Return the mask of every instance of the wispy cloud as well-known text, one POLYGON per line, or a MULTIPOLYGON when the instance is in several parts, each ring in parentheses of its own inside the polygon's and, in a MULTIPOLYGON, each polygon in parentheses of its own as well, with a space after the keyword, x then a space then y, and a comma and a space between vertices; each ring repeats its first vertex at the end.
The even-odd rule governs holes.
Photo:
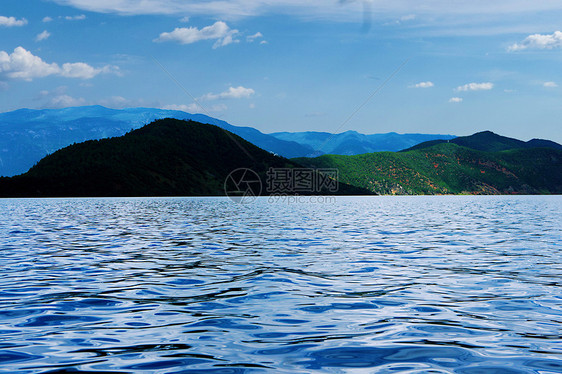
POLYGON ((159 109, 181 111, 191 113, 196 112, 200 110, 200 108, 197 104, 193 103, 191 104, 172 104, 163 106, 159 109))
POLYGON ((494 84, 489 82, 485 82, 483 83, 469 83, 462 86, 457 87, 455 91, 472 91, 489 90, 493 89, 494 85, 494 84))
POLYGON ((42 21, 42 22, 47 23, 53 21, 53 18, 48 16, 47 16, 43 18, 42 21))
POLYGON ((229 89, 221 93, 217 94, 209 93, 205 95, 200 98, 202 100, 206 100, 229 99, 235 99, 248 98, 255 94, 255 90, 241 86, 236 87, 229 87, 229 89))
MULTIPOLYGON (((312 16, 328 16, 334 19, 345 19, 345 14, 363 14, 364 8, 362 1, 340 1, 310 0, 305 2, 298 0, 233 0, 229 1, 219 0, 107 0, 50 0, 60 4, 73 6, 80 9, 97 12, 127 14, 200 14, 226 16, 251 16, 267 14, 272 12, 298 14, 312 16)), ((403 17, 412 14, 431 14, 435 15, 450 14, 460 15, 465 14, 479 15, 494 14, 519 13, 562 10, 562 5, 559 1, 545 0, 504 0, 491 3, 487 0, 473 0, 469 2, 463 2, 462 7, 456 2, 448 0, 426 0, 422 2, 415 2, 403 0, 396 1, 379 1, 369 2, 370 8, 373 14, 393 14, 397 17, 403 17)))
POLYGON ((64 86, 60 86, 50 91, 46 90, 40 91, 36 99, 44 102, 41 106, 43 108, 61 108, 85 105, 87 101, 83 98, 79 98, 73 97, 67 94, 68 87, 64 86))
POLYGON ((562 47, 562 31, 556 31, 551 34, 536 34, 530 35, 524 39, 521 43, 516 43, 508 47, 508 51, 514 52, 515 51, 519 51, 527 49, 553 49, 562 47))
POLYGON ((453 97, 449 99, 449 103, 459 103, 463 101, 463 98, 457 97, 453 97))
POLYGON ((100 105, 111 108, 120 109, 124 108, 141 107, 154 107, 158 106, 156 102, 151 102, 141 99, 129 99, 122 96, 115 95, 107 98, 103 98, 92 102, 88 102, 87 105, 100 105))
POLYGON ((548 88, 554 88, 558 87, 558 84, 552 81, 548 81, 543 83, 543 87, 548 88))
POLYGON ((212 48, 217 48, 238 42, 234 37, 238 32, 238 30, 232 29, 224 22, 218 21, 212 25, 199 29, 195 27, 183 28, 177 28, 170 32, 162 32, 158 38, 154 39, 155 42, 164 42, 173 41, 178 42, 181 44, 190 44, 205 40, 216 40, 216 41, 212 48))
POLYGON ((180 18, 184 16, 203 16, 228 21, 232 21, 247 17, 254 17, 273 14, 280 15, 287 15, 305 20, 354 23, 369 25, 380 23, 386 25, 394 25, 408 35, 416 34, 433 36, 454 35, 499 35, 534 32, 539 27, 550 27, 539 17, 529 17, 529 15, 543 13, 552 16, 551 27, 557 28, 556 15, 562 15, 562 2, 553 0, 506 0, 491 2, 487 0, 456 1, 446 0, 428 0, 420 1, 404 0, 386 1, 364 0, 311 0, 305 1, 293 0, 113 0, 44 0, 71 6, 81 10, 104 13, 113 13, 123 15, 158 14, 174 15, 180 18))
POLYGON ((23 26, 27 24, 28 22, 25 18, 19 19, 19 20, 14 17, 12 17, 0 16, 0 26, 7 27, 12 27, 23 26))
POLYGON ((246 40, 249 42, 254 42, 256 39, 263 38, 263 34, 260 32, 258 32, 254 34, 246 37, 246 40))
POLYGON ((10 54, 4 51, 0 51, 0 80, 3 77, 10 79, 20 79, 29 81, 38 78, 54 75, 70 78, 89 79, 103 73, 118 73, 119 68, 115 66, 107 65, 101 68, 95 68, 83 62, 69 63, 65 63, 60 66, 56 63, 48 63, 20 46, 18 47, 10 54))
POLYGON ((429 88, 434 87, 434 83, 430 81, 425 81, 427 82, 420 82, 409 87, 414 88, 429 88))
POLYGON ((79 15, 73 16, 65 16, 64 19, 67 20, 71 21, 82 20, 86 19, 86 16, 83 14, 79 15))
POLYGON ((218 104, 209 106, 209 107, 205 106, 204 109, 199 105, 195 103, 187 104, 174 104, 162 106, 161 109, 170 110, 174 110, 186 112, 190 113, 213 112, 222 112, 228 109, 227 105, 222 104, 218 104))
MULTIPOLYGON (((161 109, 176 110, 192 113, 203 113, 214 112, 216 113, 225 111, 229 108, 222 102, 207 105, 202 103, 216 100, 239 99, 248 98, 254 95, 255 91, 250 88, 246 88, 242 86, 231 87, 227 90, 218 94, 210 93, 204 95, 198 98, 196 103, 186 104, 173 104, 162 106, 161 109)), ((250 104, 251 109, 253 104, 250 104)))
POLYGON ((84 105, 87 101, 83 98, 77 98, 70 96, 66 94, 51 97, 46 107, 53 108, 62 108, 78 106, 84 105))
POLYGON ((38 42, 48 39, 51 35, 47 30, 45 30, 36 36, 35 40, 38 42))
POLYGON ((77 97, 68 93, 68 86, 60 86, 50 90, 46 90, 40 91, 35 100, 41 102, 40 107, 43 108, 62 108, 89 105, 101 105, 105 107, 117 109, 139 107, 156 107, 160 104, 156 102, 151 102, 141 99, 130 99, 120 96, 114 96, 93 100, 87 100, 82 97, 77 97))

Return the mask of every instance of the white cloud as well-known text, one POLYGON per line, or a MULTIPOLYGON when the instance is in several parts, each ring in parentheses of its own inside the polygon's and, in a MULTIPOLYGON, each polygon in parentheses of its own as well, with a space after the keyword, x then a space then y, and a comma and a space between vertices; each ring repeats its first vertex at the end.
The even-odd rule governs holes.
POLYGON ((180 22, 184 23, 188 23, 190 21, 190 17, 186 16, 182 18, 181 17, 180 22))
POLYGON ((247 42, 252 42, 256 40, 256 39, 263 38, 263 34, 260 32, 258 32, 253 35, 247 36, 246 38, 247 42))
POLYGON ((548 88, 554 88, 558 87, 558 84, 554 82, 550 81, 543 83, 543 87, 548 88))
POLYGON ((434 87, 434 83, 430 81, 425 81, 427 82, 421 82, 409 87, 416 88, 429 88, 434 87))
POLYGON ((65 86, 59 86, 51 90, 41 90, 34 100, 41 102, 40 107, 43 108, 62 108, 75 106, 94 105, 100 105, 105 107, 118 109, 140 107, 159 107, 159 102, 152 102, 141 99, 128 99, 121 96, 113 96, 90 101, 80 97, 74 97, 67 93, 69 87, 65 86))
POLYGON ((53 21, 53 18, 52 18, 48 16, 44 17, 42 20, 42 22, 47 23, 53 21))
POLYGON ((178 105, 174 104, 162 106, 161 109, 170 110, 174 110, 186 112, 191 113, 205 113, 218 112, 222 112, 228 109, 227 105, 222 104, 218 104, 210 106, 209 107, 200 105, 195 103, 188 104, 190 105, 180 104, 178 105))
POLYGON ((64 95, 55 96, 50 99, 46 107, 51 108, 62 108, 78 106, 84 105, 86 102, 84 98, 75 98, 70 96, 66 94, 62 94, 64 95))
POLYGON ((256 93, 252 88, 246 88, 242 86, 237 87, 229 87, 228 90, 218 94, 209 93, 201 97, 201 100, 207 100, 228 99, 235 99, 248 98, 256 93))
POLYGON ((76 63, 64 63, 61 70, 59 74, 65 77, 69 78, 73 78, 90 79, 102 72, 102 69, 97 69, 85 63, 80 62, 76 63))
POLYGON ((160 109, 171 110, 178 110, 184 112, 194 112, 198 110, 200 106, 194 103, 188 105, 182 104, 176 105, 178 104, 163 105, 165 106, 160 107, 160 109))
POLYGON ((76 98, 71 96, 66 93, 68 87, 64 86, 59 86, 51 91, 45 90, 41 91, 36 99, 45 102, 40 106, 43 108, 64 108, 68 107, 86 105, 86 100, 82 98, 76 98), (47 99, 46 102, 43 100, 47 99))
POLYGON ((190 44, 204 40, 216 40, 216 41, 212 48, 222 47, 232 43, 239 42, 233 38, 238 32, 238 30, 230 29, 226 22, 218 21, 212 25, 199 29, 195 27, 183 28, 177 28, 170 32, 161 33, 159 37, 153 41, 158 42, 174 41, 183 44, 190 44))
POLYGON ((440 0, 411 1, 407 0, 385 1, 340 1, 310 0, 306 1, 296 0, 196 0, 91 0, 50 0, 60 4, 73 6, 80 9, 104 13, 133 14, 173 14, 192 15, 196 14, 237 17, 276 13, 280 14, 299 14, 304 16, 323 17, 329 17, 335 20, 349 20, 349 15, 355 16, 363 14, 365 3, 369 5, 373 14, 386 16, 391 15, 398 17, 405 14, 426 14, 434 16, 446 14, 461 15, 476 15, 480 17, 491 14, 503 16, 507 13, 511 14, 547 11, 562 10, 562 2, 551 0, 505 0, 493 2, 486 0, 473 0, 469 2, 462 2, 462 7, 458 1, 440 0))
POLYGON ((449 103, 459 103, 463 101, 463 98, 457 97, 453 97, 449 99, 449 103))
POLYGON ((143 100, 133 100, 120 96, 111 96, 111 97, 98 100, 92 103, 93 104, 116 109, 120 109, 127 108, 143 106, 151 106, 149 107, 156 106, 143 100))
POLYGON ((268 44, 268 42, 264 40, 263 40, 259 43, 262 45, 268 44))
POLYGON ((177 105, 175 104, 168 105, 161 107, 161 109, 168 110, 174 110, 186 112, 190 113, 199 112, 201 111, 200 106, 194 103, 188 105, 182 104, 177 105))
POLYGON ((73 16, 67 16, 63 18, 66 20, 73 21, 78 20, 82 20, 86 19, 86 16, 83 14, 79 15, 73 16))
POLYGON ((536 34, 530 35, 524 39, 521 43, 516 43, 508 47, 508 51, 518 51, 528 49, 551 49, 558 48, 562 47, 562 31, 556 31, 552 34, 536 34))
POLYGON ((24 18, 23 18, 19 20, 14 17, 10 17, 0 16, 0 26, 8 27, 23 26, 27 24, 29 22, 24 18))
POLYGON ((35 40, 38 42, 41 41, 48 39, 51 35, 46 29, 45 31, 44 31, 36 36, 35 40))
POLYGON ((472 91, 489 90, 493 89, 494 85, 495 84, 488 82, 484 82, 486 83, 471 83, 460 86, 456 88, 456 91, 472 91))
POLYGON ((11 55, 4 51, 0 51, 0 76, 4 75, 12 79, 22 79, 30 81, 34 78, 38 78, 61 73, 60 72, 60 67, 55 63, 50 64, 45 62, 39 57, 35 56, 21 46, 16 48, 11 55))
POLYGON ((83 62, 73 63, 64 63, 62 67, 55 63, 48 63, 20 46, 15 49, 13 53, 9 54, 4 51, 0 51, 0 78, 4 76, 11 79, 21 79, 29 81, 38 78, 55 75, 71 78, 90 79, 101 73, 114 73, 118 74, 118 67, 114 66, 106 66, 102 68, 95 68, 83 62))

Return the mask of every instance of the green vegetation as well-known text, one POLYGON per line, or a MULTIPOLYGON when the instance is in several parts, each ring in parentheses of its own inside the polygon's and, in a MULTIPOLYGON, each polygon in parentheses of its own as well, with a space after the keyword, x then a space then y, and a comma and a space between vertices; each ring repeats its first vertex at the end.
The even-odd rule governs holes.
MULTIPOLYGON (((257 172, 262 181, 266 181, 269 168, 292 168, 301 166, 292 161, 272 154, 219 127, 190 121, 162 119, 120 137, 89 141, 69 146, 44 158, 25 174, 10 178, 0 178, 0 196, 207 196, 224 195, 224 184, 229 173, 238 168, 248 168, 257 172)), ((369 192, 341 184, 340 193, 367 193, 369 192)))
POLYGON ((538 139, 533 139, 527 142, 512 138, 502 136, 489 131, 484 131, 469 136, 459 137, 448 140, 434 140, 421 143, 405 150, 406 151, 421 149, 444 143, 452 143, 461 146, 481 151, 496 152, 515 149, 536 148, 542 147, 562 150, 562 145, 548 140, 538 139))
POLYGON ((562 150, 556 148, 557 143, 535 140, 527 143, 486 132, 442 142, 434 141, 403 152, 381 152, 350 156, 326 155, 316 158, 301 158, 289 160, 272 154, 217 126, 173 119, 162 119, 117 138, 89 141, 64 148, 43 159, 26 173, 12 178, 0 178, 0 196, 213 196, 224 195, 224 183, 230 173, 237 168, 248 168, 256 172, 265 186, 269 168, 337 168, 339 172, 339 194, 513 194, 562 193, 562 150), (551 147, 532 148, 531 142, 536 146, 555 145, 551 147))
POLYGON ((299 158, 293 160, 308 167, 336 168, 340 169, 340 181, 363 188, 378 194, 513 194, 562 193, 562 150, 550 148, 526 148, 495 152, 486 152, 468 148, 449 142, 444 142, 417 149, 395 153, 384 152, 350 156, 327 155, 316 158, 299 158))

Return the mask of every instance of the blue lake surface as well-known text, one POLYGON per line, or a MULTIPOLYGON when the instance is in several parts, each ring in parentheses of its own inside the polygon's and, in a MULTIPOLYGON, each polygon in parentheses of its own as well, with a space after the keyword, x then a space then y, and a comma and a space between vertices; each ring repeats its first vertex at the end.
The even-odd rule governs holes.
POLYGON ((118 373, 317 373, 562 373, 562 196, 446 196, 442 197, 340 197, 331 202, 290 204, 261 198, 252 204, 238 205, 225 198, 83 199, 30 199, 0 200, 0 372, 25 373, 113 372, 118 373))

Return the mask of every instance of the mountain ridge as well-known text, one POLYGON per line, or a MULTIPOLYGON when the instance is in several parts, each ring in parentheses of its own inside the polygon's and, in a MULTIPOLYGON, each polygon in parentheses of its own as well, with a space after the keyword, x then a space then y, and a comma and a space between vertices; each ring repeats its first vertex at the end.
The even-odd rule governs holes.
MULTIPOLYGON (((247 169, 252 171, 266 182, 270 168, 283 169, 304 169, 301 165, 285 158, 274 155, 215 125, 174 119, 161 119, 119 137, 88 141, 67 146, 44 158, 24 174, 9 178, 0 178, 0 197, 91 197, 154 196, 224 196, 227 178, 234 170, 247 169)), ((341 192, 370 194, 365 190, 340 183, 341 192)))
POLYGON ((443 143, 451 143, 480 151, 495 152, 516 149, 541 148, 544 147, 562 150, 562 145, 552 141, 543 139, 532 139, 526 142, 513 138, 503 136, 488 130, 486 130, 467 136, 463 136, 448 140, 435 140, 421 143, 407 149, 402 150, 405 151, 409 151, 418 149, 422 149, 443 143))
POLYGON ((454 139, 455 135, 410 133, 402 134, 393 132, 378 134, 362 134, 352 130, 336 134, 321 132, 310 131, 293 133, 289 132, 278 132, 269 134, 282 140, 290 141, 294 141, 304 145, 308 145, 316 151, 315 155, 328 154, 350 155, 386 151, 399 151, 425 141, 439 139, 454 139))
POLYGON ((172 118, 195 121, 215 125, 232 132, 268 151, 287 157, 294 157, 312 154, 313 150, 297 143, 277 139, 251 127, 235 126, 221 120, 201 114, 192 114, 180 111, 162 109, 146 108, 112 109, 97 105, 97 106, 72 107, 60 109, 29 109, 25 108, 10 112, 0 113, 0 176, 11 176, 24 173, 43 157, 71 144, 91 140, 120 136, 131 130, 137 129, 157 119, 172 118))
POLYGON ((43 157, 73 143, 118 136, 161 118, 174 118, 212 124, 221 127, 238 135, 261 148, 287 158, 311 156, 315 156, 326 153, 356 154, 384 150, 396 151, 426 140, 423 136, 428 136, 432 139, 443 135, 422 135, 422 137, 408 140, 404 144, 404 135, 394 133, 365 135, 351 130, 341 134, 319 133, 323 137, 320 142, 313 142, 314 147, 306 142, 298 142, 299 133, 280 133, 276 136, 267 134, 248 126, 234 126, 225 121, 202 114, 192 114, 181 111, 141 107, 137 108, 114 109, 96 105, 91 106, 71 107, 59 109, 35 109, 23 108, 10 112, 0 113, 0 176, 11 176, 24 173, 43 157), (324 152, 315 151, 328 139, 330 139, 324 152))
POLYGON ((477 194, 562 194, 562 150, 551 148, 520 148, 494 152, 482 151, 458 145, 451 142, 442 142, 421 148, 400 152, 382 152, 351 156, 325 155, 315 158, 300 158, 294 159, 297 163, 314 168, 336 168, 340 171, 341 181, 359 187, 365 188, 376 194, 390 195, 477 194))

